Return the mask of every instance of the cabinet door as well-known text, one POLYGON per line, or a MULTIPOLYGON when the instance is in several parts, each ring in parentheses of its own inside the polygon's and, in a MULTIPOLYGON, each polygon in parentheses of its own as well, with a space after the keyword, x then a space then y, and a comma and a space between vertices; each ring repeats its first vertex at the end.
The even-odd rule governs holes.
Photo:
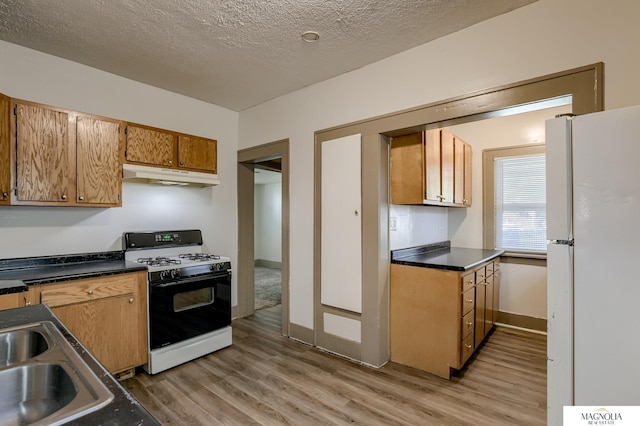
POLYGON ((478 347, 481 343, 485 335, 485 328, 484 330, 486 311, 485 307, 486 299, 486 289, 485 282, 481 281, 476 284, 475 305, 475 347, 478 347))
POLYGON ((10 99, 6 96, 0 94, 0 204, 10 204, 11 184, 11 168, 12 170, 10 151, 10 112, 10 99))
POLYGON ((77 202, 81 204, 121 205, 120 195, 121 187, 120 126, 119 122, 100 119, 79 115, 76 122, 77 172, 77 202))
POLYGON ((441 132, 441 197, 442 195, 441 202, 454 203, 454 136, 449 131, 443 130, 441 132))
POLYGON ((73 305, 64 306, 51 309, 65 325, 96 357, 110 372, 116 372, 139 365, 144 362, 137 346, 128 344, 141 332, 134 303, 133 293, 100 300, 73 305), (91 320, 96 318, 101 318, 100 322, 91 320))
POLYGON ((37 106, 17 103, 16 114, 16 173, 17 201, 53 202, 64 203, 69 201, 69 190, 70 174, 75 175, 75 171, 70 167, 71 153, 71 146, 68 133, 68 113, 37 106))
POLYGON ((178 158, 180 167, 202 170, 206 172, 217 173, 217 140, 201 138, 193 136, 180 135, 178 138, 178 158))
POLYGON ((0 310, 9 309, 20 307, 20 293, 13 293, 9 294, 0 295, 0 310))
POLYGON ((176 155, 176 135, 149 128, 129 125, 127 126, 126 147, 126 157, 127 161, 160 166, 172 166, 176 165, 175 157, 176 155))
POLYGON ((471 206, 472 202, 472 149, 469 144, 465 143, 464 146, 464 194, 462 202, 466 206, 471 206))
POLYGON ((147 363, 146 273, 138 273, 115 275, 107 277, 73 281, 69 283, 44 285, 40 293, 42 303, 47 304, 63 323, 78 339, 110 372, 114 373, 147 363))
POLYGON ((493 312, 492 321, 494 324, 498 321, 499 315, 499 310, 500 288, 500 270, 498 269, 499 265, 496 261, 494 264, 493 287, 493 312))
POLYGON ((487 335, 491 329, 494 323, 493 317, 494 317, 494 276, 490 276, 486 278, 485 287, 486 298, 485 303, 485 318, 484 335, 487 335))
POLYGON ((438 202, 442 200, 441 176, 442 172, 441 167, 441 155, 440 130, 431 130, 426 132, 425 133, 425 148, 424 153, 425 157, 424 161, 425 173, 426 200, 438 202))
POLYGON ((465 178, 464 174, 465 160, 464 156, 465 150, 465 143, 456 137, 454 140, 454 203, 459 204, 464 204, 464 198, 465 178))
POLYGON ((418 132, 393 138, 391 143, 390 156, 391 172, 391 202, 394 204, 422 204, 426 196, 425 191, 425 156, 423 138, 423 132, 418 132))

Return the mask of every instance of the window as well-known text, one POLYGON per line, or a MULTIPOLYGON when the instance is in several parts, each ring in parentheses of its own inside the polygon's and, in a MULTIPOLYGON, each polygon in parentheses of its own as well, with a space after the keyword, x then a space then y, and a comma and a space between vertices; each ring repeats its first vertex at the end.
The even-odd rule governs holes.
POLYGON ((528 257, 544 257, 546 250, 546 185, 544 145, 525 146, 487 150, 483 151, 484 211, 484 234, 485 247, 505 250, 506 254, 528 257))

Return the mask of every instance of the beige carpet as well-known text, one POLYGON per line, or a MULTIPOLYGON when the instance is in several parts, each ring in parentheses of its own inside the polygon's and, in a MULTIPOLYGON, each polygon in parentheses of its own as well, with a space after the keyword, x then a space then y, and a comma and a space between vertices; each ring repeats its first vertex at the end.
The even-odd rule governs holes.
POLYGON ((255 268, 255 310, 259 310, 277 305, 281 303, 281 270, 277 269, 257 266, 255 268))

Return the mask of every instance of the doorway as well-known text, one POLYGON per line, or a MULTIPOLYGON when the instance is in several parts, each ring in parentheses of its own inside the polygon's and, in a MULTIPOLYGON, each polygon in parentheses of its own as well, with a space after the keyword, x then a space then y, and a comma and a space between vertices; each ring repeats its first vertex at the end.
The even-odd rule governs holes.
POLYGON ((282 262, 281 235, 282 199, 281 158, 275 158, 270 160, 254 164, 254 310, 268 317, 273 323, 277 323, 277 328, 280 332, 281 300, 281 276, 282 262))
POLYGON ((260 308, 273 303, 268 309, 278 307, 280 330, 283 335, 289 336, 289 140, 284 140, 238 151, 238 272, 238 302, 236 316, 243 317, 252 315, 260 308), (256 299, 256 291, 260 292, 262 278, 269 282, 268 295, 262 295, 260 299, 256 299), (271 208, 279 208, 279 214, 267 214, 264 210, 267 205, 271 208), (279 244, 274 244, 274 231, 279 237, 279 244), (280 303, 275 303, 272 299, 277 298, 279 292, 280 303), (264 242, 265 237, 272 239, 264 242), (274 225, 274 220, 280 221, 274 225))

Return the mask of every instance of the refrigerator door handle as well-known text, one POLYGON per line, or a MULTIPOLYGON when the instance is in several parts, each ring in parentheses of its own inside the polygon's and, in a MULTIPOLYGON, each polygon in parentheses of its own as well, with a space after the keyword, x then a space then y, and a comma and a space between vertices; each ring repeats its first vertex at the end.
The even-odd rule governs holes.
POLYGON ((574 240, 572 239, 570 240, 551 240, 550 239, 549 244, 566 245, 569 246, 574 246, 574 240))

